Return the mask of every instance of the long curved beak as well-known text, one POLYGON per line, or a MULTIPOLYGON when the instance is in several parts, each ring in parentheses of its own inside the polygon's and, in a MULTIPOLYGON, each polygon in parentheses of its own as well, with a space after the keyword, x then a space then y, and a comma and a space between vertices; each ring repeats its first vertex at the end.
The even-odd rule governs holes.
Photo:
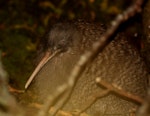
POLYGON ((40 62, 37 66, 32 74, 27 81, 25 85, 25 89, 27 89, 31 83, 34 78, 37 74, 42 68, 43 67, 45 67, 43 66, 59 52, 57 51, 52 54, 49 53, 51 52, 46 52, 44 56, 40 62))

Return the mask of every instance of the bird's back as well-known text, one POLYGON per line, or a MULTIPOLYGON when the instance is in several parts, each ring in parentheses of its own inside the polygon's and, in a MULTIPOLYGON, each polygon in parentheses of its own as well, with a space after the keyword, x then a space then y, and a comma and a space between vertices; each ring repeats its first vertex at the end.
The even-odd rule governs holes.
MULTIPOLYGON (((94 98, 96 98, 100 95, 100 93, 106 89, 96 84, 95 79, 98 77, 112 85, 131 93, 140 97, 144 97, 146 95, 147 83, 147 73, 145 65, 137 50, 127 41, 125 35, 119 33, 115 38, 98 56, 92 63, 88 65, 78 81, 68 102, 65 106, 64 109, 68 111, 78 110, 82 110, 88 106, 94 98)), ((70 23, 68 28, 68 24, 62 24, 63 26, 67 25, 67 29, 65 30, 59 30, 63 32, 54 32, 58 34, 61 33, 71 33, 71 43, 65 52, 59 54, 46 64, 43 68, 38 74, 31 85, 29 89, 30 90, 34 91, 37 96, 38 101, 43 101, 46 97, 48 95, 54 92, 58 86, 62 84, 67 82, 67 78, 72 70, 74 66, 84 52, 90 50, 93 44, 96 40, 100 39, 100 37, 106 30, 104 26, 100 24, 96 24, 79 21, 71 24, 70 23)), ((138 106, 138 105, 131 101, 112 92, 112 93, 99 99, 86 111, 90 114, 95 116, 108 115, 113 115, 111 116, 117 115, 122 116, 126 115, 128 116, 130 111, 138 106)), ((63 34, 61 36, 63 39, 63 34)))

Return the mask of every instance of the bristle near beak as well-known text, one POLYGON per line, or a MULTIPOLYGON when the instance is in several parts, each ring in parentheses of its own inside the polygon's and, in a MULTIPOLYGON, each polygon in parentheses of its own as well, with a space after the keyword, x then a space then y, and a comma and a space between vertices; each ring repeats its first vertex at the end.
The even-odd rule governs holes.
POLYGON ((37 74, 44 66, 47 62, 55 56, 59 51, 59 50, 51 54, 49 53, 51 52, 46 52, 44 56, 37 66, 32 74, 27 81, 25 85, 25 89, 27 89, 31 83, 34 78, 37 74))

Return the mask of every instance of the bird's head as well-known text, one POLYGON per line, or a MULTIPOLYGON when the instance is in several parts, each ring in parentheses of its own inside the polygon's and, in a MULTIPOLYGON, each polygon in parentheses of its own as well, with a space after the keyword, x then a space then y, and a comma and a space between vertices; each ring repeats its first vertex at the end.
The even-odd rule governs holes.
POLYGON ((43 67, 48 61, 57 55, 61 53, 66 52, 72 47, 75 42, 76 44, 75 40, 76 41, 78 40, 78 36, 75 36, 80 34, 77 34, 77 31, 73 24, 67 23, 58 23, 56 24, 55 24, 45 36, 44 39, 44 43, 42 47, 44 54, 43 58, 42 59, 39 63, 37 67, 35 69, 31 76, 29 78, 25 86, 25 88, 26 90, 36 75, 43 67))

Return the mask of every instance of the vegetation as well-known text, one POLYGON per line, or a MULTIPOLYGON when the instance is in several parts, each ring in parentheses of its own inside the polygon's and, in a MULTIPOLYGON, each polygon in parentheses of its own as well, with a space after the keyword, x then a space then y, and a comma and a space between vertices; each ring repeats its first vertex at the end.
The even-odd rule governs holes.
POLYGON ((0 48, 2 52, 2 55, 5 67, 9 74, 10 81, 12 85, 23 89, 25 82, 33 70, 34 66, 34 61, 36 52, 36 48, 39 43, 39 39, 46 29, 50 28, 51 25, 56 22, 62 20, 74 20, 80 18, 86 19, 87 20, 100 21, 105 23, 111 20, 126 7, 132 2, 128 0, 124 1, 120 1, 114 0, 115 1, 101 0, 84 0, 80 1, 72 0, 50 0, 52 1, 46 0, 26 0, 22 1, 18 0, 8 0, 10 1, 0 0, 0 36, 1 34, 0 41, 0 48))

